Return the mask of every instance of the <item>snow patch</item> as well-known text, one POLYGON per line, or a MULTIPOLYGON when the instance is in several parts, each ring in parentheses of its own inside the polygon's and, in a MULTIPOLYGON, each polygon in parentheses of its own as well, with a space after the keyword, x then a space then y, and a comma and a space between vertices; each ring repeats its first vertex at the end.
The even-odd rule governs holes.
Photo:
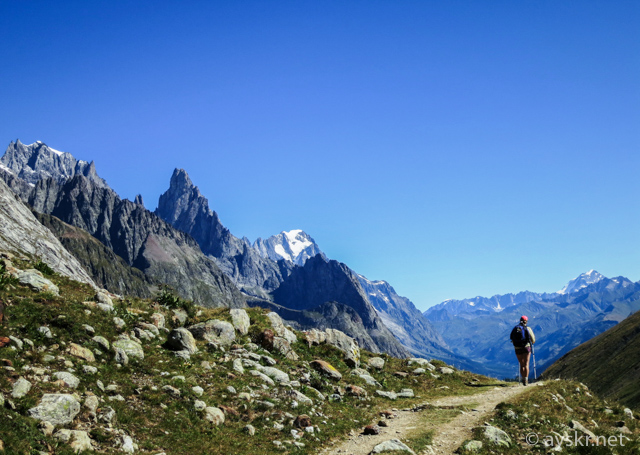
POLYGON ((293 262, 290 255, 285 251, 283 246, 279 244, 274 247, 274 249, 275 253, 285 259, 289 261, 293 262))
POLYGON ((11 174, 14 174, 13 171, 1 163, 0 164, 0 169, 1 169, 11 174))
POLYGON ((303 250, 313 245, 312 242, 306 239, 301 235, 304 232, 301 230, 292 230, 287 232, 283 230, 283 234, 284 234, 289 244, 289 246, 294 258, 297 258, 303 250))

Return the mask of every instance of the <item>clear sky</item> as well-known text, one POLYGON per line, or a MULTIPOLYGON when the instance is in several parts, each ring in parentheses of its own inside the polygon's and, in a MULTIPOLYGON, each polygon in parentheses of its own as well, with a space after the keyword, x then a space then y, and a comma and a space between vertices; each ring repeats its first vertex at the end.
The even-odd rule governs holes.
POLYGON ((522 291, 554 291, 582 272, 593 268, 607 276, 640 277, 640 1, 263 1, 238 2, 0 1, 0 143, 41 141, 84 160, 94 160, 99 174, 122 196, 131 199, 141 192, 148 208, 154 209, 175 167, 184 167, 233 234, 254 239, 299 227, 310 234, 329 257, 342 261, 369 279, 385 279, 422 309, 446 299, 522 291))

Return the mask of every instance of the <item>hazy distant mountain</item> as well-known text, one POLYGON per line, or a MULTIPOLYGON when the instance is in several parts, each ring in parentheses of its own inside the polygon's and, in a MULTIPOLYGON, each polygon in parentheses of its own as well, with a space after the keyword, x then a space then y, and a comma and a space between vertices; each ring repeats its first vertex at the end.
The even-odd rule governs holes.
POLYGON ((561 294, 567 294, 578 291, 605 278, 605 277, 593 269, 588 272, 584 273, 580 275, 576 278, 572 280, 559 291, 556 293, 561 294))
POLYGON ((551 299, 563 294, 567 294, 578 291, 587 286, 606 278, 595 270, 591 270, 582 274, 572 280, 559 291, 554 293, 538 293, 529 291, 525 291, 515 294, 511 293, 502 295, 495 295, 491 297, 477 297, 459 300, 449 299, 426 310, 424 313, 431 321, 440 320, 446 320, 454 316, 465 314, 473 314, 478 315, 495 313, 503 311, 507 308, 528 302, 551 299))
MULTIPOLYGON (((539 374, 548 365, 571 349, 615 325, 640 308, 640 283, 634 283, 623 277, 609 279, 604 277, 585 287, 579 287, 572 292, 547 294, 547 298, 528 300, 508 306, 500 311, 488 310, 481 312, 463 311, 455 314, 445 305, 436 310, 424 312, 455 353, 500 370, 505 377, 514 375, 513 347, 509 341, 509 334, 512 327, 516 325, 521 315, 525 314, 538 339, 535 350, 539 374)), ((575 281, 581 281, 579 276, 575 281)))
POLYGON ((254 242, 253 247, 264 257, 269 258, 274 261, 285 260, 300 266, 304 265, 306 260, 319 254, 326 259, 326 257, 313 239, 308 234, 301 230, 292 230, 290 231, 284 231, 279 234, 270 237, 266 239, 259 238, 254 242))
POLYGON ((53 178, 59 183, 77 175, 82 175, 93 181, 98 187, 108 187, 107 183, 97 175, 94 163, 76 159, 73 155, 53 149, 39 141, 29 145, 22 144, 18 139, 15 143, 11 142, 4 155, 0 160, 0 168, 14 174, 28 183, 34 185, 41 179, 53 178))

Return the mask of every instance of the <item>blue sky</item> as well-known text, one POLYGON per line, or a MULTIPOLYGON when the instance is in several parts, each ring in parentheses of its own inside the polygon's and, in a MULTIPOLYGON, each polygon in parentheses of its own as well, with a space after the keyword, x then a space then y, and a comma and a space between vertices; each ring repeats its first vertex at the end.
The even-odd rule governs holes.
POLYGON ((555 291, 580 273, 593 268, 606 275, 640 279, 640 2, 549 1, 439 2, 422 1, 272 2, 0 2, 1 109, 0 140, 43 141, 52 147, 95 162, 99 173, 123 198, 142 193, 147 207, 154 209, 175 167, 184 167, 232 233, 254 239, 298 227, 308 232, 326 253, 372 279, 385 279, 422 309, 445 299, 521 291, 555 291))

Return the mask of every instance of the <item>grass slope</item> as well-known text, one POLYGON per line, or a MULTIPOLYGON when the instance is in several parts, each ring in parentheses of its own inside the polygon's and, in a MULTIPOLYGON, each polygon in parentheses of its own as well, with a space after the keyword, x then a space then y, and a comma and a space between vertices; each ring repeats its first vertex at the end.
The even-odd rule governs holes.
POLYGON ((640 408, 640 312, 637 312, 605 332, 572 350, 557 361, 543 373, 545 378, 557 378, 576 379, 585 383, 594 391, 604 397, 616 399, 632 407, 640 408))
MULTIPOLYGON (((94 298, 95 292, 89 287, 56 275, 48 276, 60 289, 60 296, 37 292, 9 281, 0 287, 0 298, 6 305, 7 320, 0 328, 0 336, 11 336, 34 342, 14 351, 11 346, 0 349, 0 390, 4 403, 3 416, 0 420, 0 439, 7 453, 23 454, 43 452, 61 455, 74 453, 70 446, 41 431, 36 420, 28 417, 28 410, 36 405, 44 393, 75 393, 81 402, 95 394, 100 400, 99 409, 113 408, 117 417, 109 424, 94 418, 85 406, 67 428, 85 431, 91 436, 95 451, 102 453, 122 453, 117 445, 124 435, 132 437, 142 454, 227 454, 316 453, 331 442, 378 420, 380 411, 396 407, 408 407, 435 397, 478 392, 483 388, 467 386, 474 380, 486 383, 488 379, 462 371, 436 378, 428 374, 411 374, 416 367, 408 365, 408 361, 385 356, 386 364, 383 370, 368 370, 381 386, 369 386, 346 365, 342 352, 329 345, 308 346, 300 332, 292 347, 301 358, 295 362, 276 352, 268 352, 251 345, 262 331, 270 326, 264 308, 247 309, 252 324, 248 335, 236 339, 236 345, 224 351, 212 348, 199 340, 199 352, 185 361, 163 347, 168 333, 160 331, 160 336, 143 342, 144 360, 131 359, 127 366, 117 366, 113 350, 104 350, 92 338, 97 334, 112 342, 143 322, 150 322, 152 313, 163 313, 170 328, 179 324, 172 310, 152 300, 129 298, 115 302, 114 312, 106 312, 83 303, 94 298), (242 375, 233 370, 233 360, 252 350, 275 359, 277 368, 287 373, 300 386, 267 386, 247 371, 242 375), (194 406, 196 400, 203 400, 208 406, 225 407, 226 422, 214 427, 194 406), (313 359, 322 359, 332 364, 344 376, 338 382, 323 378, 308 366, 313 359), (302 432, 297 442, 292 436, 294 418, 302 414, 310 416, 315 433, 302 432), (410 387, 417 396, 393 401, 376 395, 376 389, 397 391, 410 387), (68 349, 73 342, 96 353, 96 362, 88 362, 72 356, 68 349), (61 371, 70 371, 81 381, 76 389, 65 388, 52 375, 61 371), (32 389, 23 398, 11 398, 13 385, 20 376, 31 382, 32 389), (312 406, 294 402, 289 393, 295 389, 313 399, 312 406), (346 385, 358 385, 367 391, 366 398, 345 394, 346 385), (172 396, 162 389, 167 385, 178 388, 180 397, 172 396), (54 338, 46 338, 38 329, 48 325, 54 338), (83 365, 96 366, 97 374, 84 373, 83 365), (123 319, 126 326, 118 330, 113 316, 123 319), (252 437, 244 429, 249 423, 256 429, 252 437), (320 391, 328 399, 320 400, 311 387, 320 391), (115 391, 103 390, 98 381, 105 386, 114 385, 115 391), (193 389, 196 385, 204 390, 201 397, 193 389), (396 371, 410 373, 405 377, 397 376, 396 371), (279 449, 273 441, 281 441, 284 445, 279 449), (295 447, 294 442, 302 443, 305 447, 295 447), (336 393, 341 399, 329 399, 336 393)), ((229 309, 188 308, 187 325, 212 319, 230 320, 229 309)), ((424 438, 416 438, 412 443, 417 450, 425 444, 424 438)), ((362 369, 373 354, 362 352, 362 369)), ((25 269, 34 265, 13 261, 18 268, 25 269)))

